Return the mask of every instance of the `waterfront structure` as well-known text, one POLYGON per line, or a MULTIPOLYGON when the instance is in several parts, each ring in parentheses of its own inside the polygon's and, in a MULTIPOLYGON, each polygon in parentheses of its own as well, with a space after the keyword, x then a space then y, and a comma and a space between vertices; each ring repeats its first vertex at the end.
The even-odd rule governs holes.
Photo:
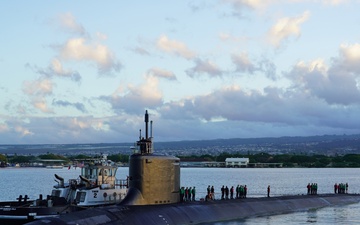
POLYGON ((225 166, 228 167, 247 167, 249 163, 249 158, 226 158, 225 161, 225 166))

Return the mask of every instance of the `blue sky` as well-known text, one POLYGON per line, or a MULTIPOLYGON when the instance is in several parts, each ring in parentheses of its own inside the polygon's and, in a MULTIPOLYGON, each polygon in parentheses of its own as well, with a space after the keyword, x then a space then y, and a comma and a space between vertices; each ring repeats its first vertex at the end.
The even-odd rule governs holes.
POLYGON ((206 0, 200 1, 133 1, 126 3, 119 1, 98 2, 94 1, 58 2, 36 1, 10 1, 1 3, 0 12, 0 72, 2 80, 0 84, 0 144, 82 143, 131 142, 136 141, 139 135, 139 129, 144 129, 143 116, 146 109, 154 122, 153 131, 156 141, 199 140, 222 138, 246 138, 360 133, 360 26, 360 1, 332 0, 206 0))

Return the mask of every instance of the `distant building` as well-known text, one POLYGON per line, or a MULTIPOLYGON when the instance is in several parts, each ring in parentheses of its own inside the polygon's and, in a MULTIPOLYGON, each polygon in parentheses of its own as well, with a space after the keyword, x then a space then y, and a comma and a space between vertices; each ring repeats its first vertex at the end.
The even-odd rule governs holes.
POLYGON ((225 166, 228 167, 247 167, 249 163, 249 158, 226 158, 225 162, 225 166))

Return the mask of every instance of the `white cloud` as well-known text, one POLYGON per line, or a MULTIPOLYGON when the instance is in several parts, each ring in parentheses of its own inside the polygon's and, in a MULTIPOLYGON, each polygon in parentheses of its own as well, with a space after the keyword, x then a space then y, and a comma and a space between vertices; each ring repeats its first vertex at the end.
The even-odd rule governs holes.
POLYGON ((310 62, 311 63, 300 62, 295 65, 292 70, 287 76, 293 81, 297 91, 300 92, 302 91, 318 98, 322 99, 331 105, 343 105, 347 106, 353 104, 360 104, 360 92, 357 86, 356 76, 352 73, 342 70, 342 66, 336 65, 327 66, 321 59, 310 62))
POLYGON ((92 43, 88 43, 86 39, 82 38, 72 38, 67 41, 61 48, 60 53, 61 58, 65 60, 86 61, 95 62, 97 66, 100 73, 108 73, 112 71, 118 72, 121 67, 120 61, 119 63, 114 54, 109 50, 107 46, 99 44, 92 43))
POLYGON ((303 14, 297 17, 291 17, 293 18, 286 17, 279 19, 275 25, 269 30, 268 34, 268 38, 271 44, 277 48, 281 46, 282 43, 290 37, 293 36, 298 37, 302 34, 301 33, 300 25, 309 19, 310 13, 309 11, 305 11, 303 14))
POLYGON ((41 111, 45 113, 53 113, 53 110, 50 108, 49 107, 47 102, 45 98, 41 97, 35 97, 37 98, 33 98, 32 101, 31 100, 33 106, 41 111))
POLYGON ((138 112, 143 110, 147 108, 155 108, 162 105, 163 101, 162 93, 159 89, 158 85, 159 81, 158 77, 152 76, 145 76, 145 82, 141 84, 137 85, 128 85, 126 88, 120 87, 109 97, 103 97, 102 99, 109 102, 114 110, 120 112, 138 112))
POLYGON ((331 5, 335 6, 349 2, 348 0, 322 0, 323 3, 327 5, 331 5))
POLYGON ((49 79, 38 79, 40 80, 32 81, 25 81, 23 84, 23 91, 26 95, 27 94, 30 99, 32 105, 37 109, 45 113, 53 113, 52 109, 49 108, 47 103, 45 97, 48 96, 52 95, 53 91, 53 86, 54 86, 53 82, 49 79))
POLYGON ((74 81, 77 82, 78 82, 81 80, 81 76, 80 75, 77 71, 67 70, 64 68, 62 63, 59 59, 55 58, 54 58, 46 69, 36 68, 37 73, 38 73, 45 76, 45 77, 50 78, 54 76, 65 78, 69 78, 74 81))
POLYGON ((25 93, 32 96, 43 96, 52 94, 53 88, 53 82, 49 79, 38 79, 40 80, 32 81, 24 81, 23 85, 23 89, 24 93, 25 93))
POLYGON ((193 59, 196 55, 194 52, 189 49, 188 48, 185 44, 179 41, 174 40, 170 40, 167 36, 164 35, 160 37, 157 42, 157 46, 160 50, 188 59, 193 59))
POLYGON ((33 133, 28 129, 21 126, 16 126, 15 129, 15 131, 23 136, 34 135, 34 133, 33 133))
POLYGON ((73 33, 76 33, 82 35, 86 34, 86 32, 83 26, 77 23, 74 16, 70 13, 63 13, 65 14, 61 14, 58 16, 58 20, 62 28, 73 33))
POLYGON ((343 69, 346 70, 354 72, 360 75, 360 44, 356 43, 354 44, 342 44, 340 47, 340 55, 338 59, 336 59, 336 63, 342 66, 343 69))

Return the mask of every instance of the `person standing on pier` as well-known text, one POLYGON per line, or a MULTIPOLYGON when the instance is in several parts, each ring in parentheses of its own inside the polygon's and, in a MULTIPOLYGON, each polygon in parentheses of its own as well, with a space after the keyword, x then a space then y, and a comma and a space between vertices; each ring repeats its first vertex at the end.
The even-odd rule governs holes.
POLYGON ((267 190, 267 197, 270 197, 270 185, 268 185, 267 190))

